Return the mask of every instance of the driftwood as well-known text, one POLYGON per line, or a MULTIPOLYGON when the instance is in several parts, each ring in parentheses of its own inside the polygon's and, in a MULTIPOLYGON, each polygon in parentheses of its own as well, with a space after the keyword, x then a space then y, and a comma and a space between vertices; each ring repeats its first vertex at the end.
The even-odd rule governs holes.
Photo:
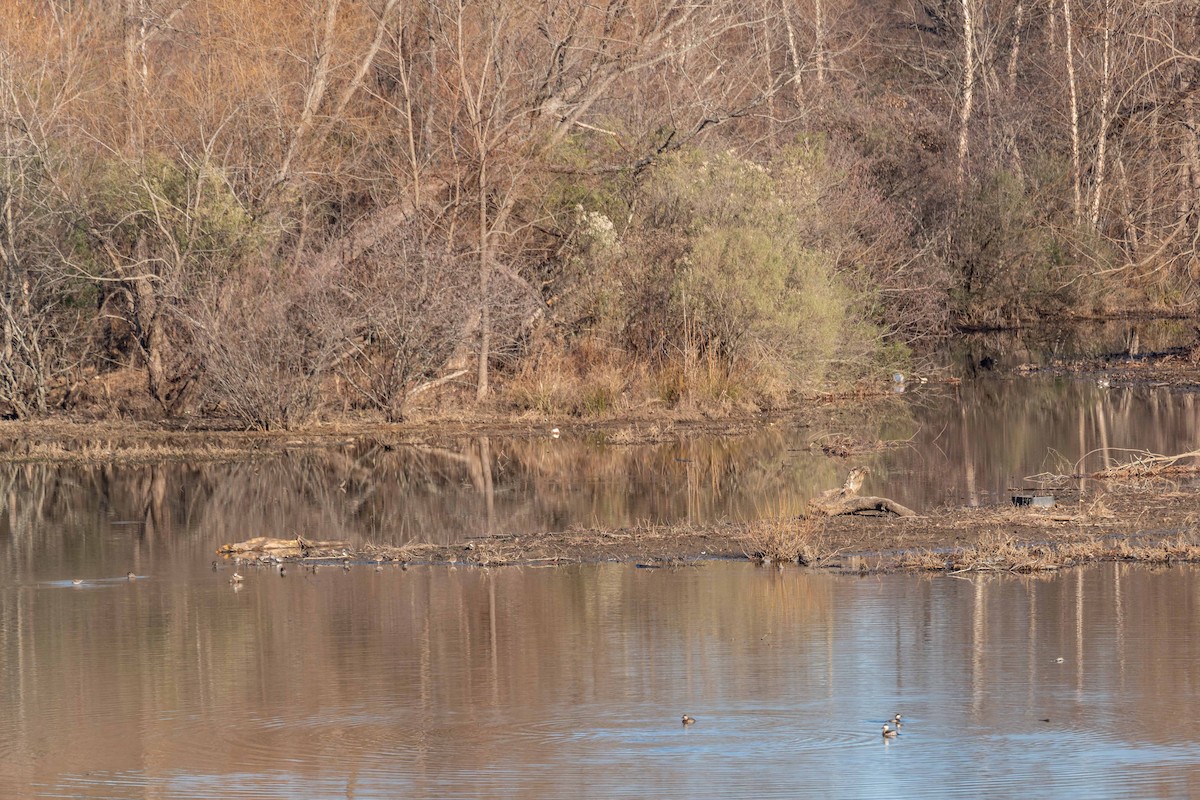
POLYGON ((870 471, 865 467, 856 467, 850 471, 842 488, 826 491, 818 498, 812 499, 808 505, 811 513, 827 516, 834 516, 873 513, 888 513, 902 517, 917 517, 916 512, 888 498, 868 496, 858 496, 858 492, 866 475, 870 471))
POLYGON ((217 553, 225 555, 247 553, 272 553, 279 556, 306 555, 311 550, 323 550, 349 547, 348 542, 339 540, 335 541, 313 541, 299 537, 295 539, 286 539, 263 537, 257 537, 241 542, 225 544, 219 547, 217 553))
POLYGON ((826 516, 833 516, 877 512, 883 512, 902 517, 912 517, 917 516, 916 512, 888 498, 869 496, 852 496, 838 498, 815 500, 810 504, 811 508, 826 516))

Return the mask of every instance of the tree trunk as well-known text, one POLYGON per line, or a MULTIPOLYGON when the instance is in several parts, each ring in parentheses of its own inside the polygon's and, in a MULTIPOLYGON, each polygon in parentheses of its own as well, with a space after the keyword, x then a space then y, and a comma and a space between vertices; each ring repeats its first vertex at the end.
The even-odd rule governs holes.
POLYGON ((491 269, 491 233, 488 228, 487 199, 481 185, 481 192, 479 200, 480 249, 479 262, 480 320, 478 365, 477 370, 477 400, 485 399, 489 390, 489 365, 491 338, 490 293, 491 269))
POLYGON ((975 34, 973 12, 973 0, 960 0, 962 13, 963 65, 962 93, 958 140, 958 159, 956 177, 959 203, 962 203, 965 193, 966 167, 969 145, 969 130, 973 108, 975 73, 975 34))
POLYGON ((1105 0, 1103 12, 1104 19, 1102 53, 1102 80, 1099 115, 1099 129, 1097 135, 1096 159, 1090 215, 1090 222, 1093 229, 1098 229, 1106 170, 1107 141, 1111 120, 1111 110, 1113 90, 1111 55, 1112 23, 1112 0, 1105 0))
POLYGON ((1013 28, 1010 43, 1010 50, 1007 70, 1008 92, 1010 103, 1016 95, 1018 68, 1021 46, 1021 36, 1024 20, 1024 0, 1017 0, 1014 16, 1013 28))
POLYGON ((163 364, 163 351, 166 337, 155 291, 146 277, 136 277, 129 282, 133 296, 133 320, 136 327, 136 334, 146 364, 149 393, 167 411, 166 398, 168 387, 163 364))
POLYGON ((145 58, 145 17, 144 0, 125 0, 122 30, 125 67, 124 84, 126 135, 126 154, 140 161, 143 153, 143 98, 145 93, 148 69, 145 58))
POLYGON ((790 8, 791 0, 783 0, 783 15, 787 37, 789 54, 792 65, 792 75, 791 79, 793 95, 797 104, 802 104, 803 98, 802 65, 795 27, 790 8))
POLYGON ((819 86, 824 86, 826 79, 826 64, 827 60, 826 45, 826 26, 823 0, 814 0, 814 28, 815 34, 814 43, 816 66, 816 79, 819 86))
POLYGON ((1073 26, 1071 16, 1071 0, 1062 0, 1062 10, 1065 35, 1066 64, 1070 103, 1070 114, 1074 219, 1077 224, 1081 222, 1083 217, 1082 205, 1080 123, 1076 75, 1073 50, 1073 26))

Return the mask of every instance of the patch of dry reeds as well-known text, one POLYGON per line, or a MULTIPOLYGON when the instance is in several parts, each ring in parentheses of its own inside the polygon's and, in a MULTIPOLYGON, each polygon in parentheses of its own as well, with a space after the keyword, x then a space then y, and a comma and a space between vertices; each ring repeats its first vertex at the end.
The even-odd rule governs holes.
POLYGON ((218 461, 244 459, 260 454, 261 450, 255 446, 235 447, 218 442, 212 443, 179 444, 170 442, 129 442, 113 440, 64 441, 30 441, 11 448, 0 447, 0 463, 50 462, 61 463, 137 463, 184 459, 195 461, 218 461))
POLYGON ((748 523, 742 538, 744 551, 747 557, 763 562, 794 562, 803 565, 815 565, 828 560, 837 555, 837 551, 831 549, 817 520, 810 517, 773 517, 748 523))
POLYGON ((989 535, 974 544, 947 551, 922 551, 905 554, 894 565, 900 568, 933 571, 945 571, 953 574, 969 572, 997 572, 1028 573, 1048 571, 1102 561, 1121 561, 1151 564, 1200 563, 1200 540, 1193 534, 1169 538, 1105 540, 1098 539, 1056 543, 1022 543, 1009 535, 989 535))

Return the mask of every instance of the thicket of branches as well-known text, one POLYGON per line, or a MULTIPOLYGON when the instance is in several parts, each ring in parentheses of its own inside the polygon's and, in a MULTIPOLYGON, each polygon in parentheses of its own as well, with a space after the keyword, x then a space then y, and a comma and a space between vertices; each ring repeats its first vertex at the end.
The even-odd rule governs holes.
POLYGON ((78 403, 109 376, 137 371, 157 412, 231 415, 254 427, 296 426, 327 408, 362 408, 399 420, 413 397, 451 385, 515 404, 585 413, 638 393, 668 403, 720 401, 771 403, 814 383, 853 379, 954 325, 1011 323, 1041 314, 1194 304, 1200 231, 1200 18, 1188 0, 655 0, 302 0, 293 4, 262 0, 0 0, 0 413, 24 419, 78 403), (572 398, 563 383, 604 388, 572 398))

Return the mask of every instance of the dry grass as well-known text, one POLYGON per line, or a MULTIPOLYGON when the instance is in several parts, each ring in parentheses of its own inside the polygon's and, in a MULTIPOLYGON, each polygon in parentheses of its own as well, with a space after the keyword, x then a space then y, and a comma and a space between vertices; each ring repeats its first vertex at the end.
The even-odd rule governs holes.
POLYGON ((825 455, 837 458, 843 458, 882 451, 900 443, 892 441, 884 441, 877 439, 869 440, 859 439, 847 434, 837 433, 831 433, 814 439, 813 445, 821 450, 825 455))
POLYGON ((95 440, 79 442, 39 441, 26 442, 17 447, 0 449, 0 462, 21 463, 32 462, 83 463, 130 463, 153 462, 185 458, 197 461, 220 461, 248 458, 262 453, 261 449, 253 446, 238 447, 215 443, 202 443, 183 445, 166 442, 161 443, 95 440))
POLYGON ((1195 534, 1159 539, 1136 540, 1124 539, 1115 540, 1095 539, 1057 543, 1023 543, 1008 535, 994 534, 982 538, 977 543, 943 552, 927 550, 904 554, 890 566, 894 568, 960 573, 969 572, 995 572, 1028 573, 1048 571, 1102 561, 1121 561, 1151 564, 1193 563, 1200 562, 1200 538, 1195 534))
POLYGON ((811 517, 774 517, 748 523, 742 536, 743 549, 747 557, 766 563, 772 561, 781 563, 794 562, 804 565, 818 565, 836 556, 838 552, 830 547, 818 522, 811 517))
POLYGON ((588 418, 601 417, 626 409, 630 398, 646 392, 641 368, 630 362, 627 356, 595 339, 589 338, 575 342, 570 350, 548 345, 544 346, 536 357, 527 361, 520 371, 506 382, 502 390, 504 398, 518 411, 531 411, 546 415, 563 415, 588 418))

